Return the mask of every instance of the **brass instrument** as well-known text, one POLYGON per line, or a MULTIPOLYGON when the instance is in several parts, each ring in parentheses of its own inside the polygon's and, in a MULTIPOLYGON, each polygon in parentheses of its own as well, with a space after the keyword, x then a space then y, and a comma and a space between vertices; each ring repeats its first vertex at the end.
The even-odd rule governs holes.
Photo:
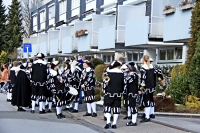
POLYGON ((111 80, 110 79, 109 76, 104 76, 103 81, 107 83, 111 80))
POLYGON ((60 101, 60 100, 57 95, 56 98, 58 101, 59 103, 60 101))

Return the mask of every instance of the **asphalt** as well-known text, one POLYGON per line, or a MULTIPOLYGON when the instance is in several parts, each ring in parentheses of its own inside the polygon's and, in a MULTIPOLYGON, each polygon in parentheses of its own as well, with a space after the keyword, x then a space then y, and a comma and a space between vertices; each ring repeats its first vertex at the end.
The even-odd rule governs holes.
MULTIPOLYGON (((72 133, 83 131, 83 132, 92 133, 98 132, 103 133, 127 133, 131 132, 146 133, 184 133, 188 132, 195 133, 200 133, 200 114, 194 114, 172 113, 164 113, 156 112, 156 118, 151 120, 151 122, 143 123, 139 123, 140 119, 137 120, 138 126, 136 127, 127 127, 126 124, 127 120, 123 120, 124 114, 120 114, 117 124, 118 128, 116 129, 109 129, 107 130, 103 128, 106 123, 103 119, 103 113, 102 102, 97 102, 98 106, 97 107, 97 114, 98 114, 97 118, 91 117, 82 117, 86 112, 86 104, 79 104, 79 113, 71 113, 67 111, 63 111, 63 114, 65 114, 67 119, 60 120, 56 119, 55 113, 50 113, 41 115, 36 112, 35 114, 31 114, 29 109, 25 112, 16 112, 17 108, 11 105, 6 100, 6 96, 1 93, 0 96, 0 133, 9 133, 16 132, 14 133, 28 132, 28 129, 30 133, 35 132, 35 129, 42 129, 46 126, 45 131, 50 133, 59 131, 60 133, 65 132, 74 132, 72 133), (18 128, 21 130, 16 130, 22 123, 26 123, 28 128, 23 129, 24 128, 18 128), (9 130, 13 132, 5 132, 8 128, 7 124, 10 125, 12 122, 12 126, 9 125, 9 130), (35 128, 33 129, 32 124, 35 128), (51 130, 49 131, 49 126, 51 130)), ((41 132, 44 131, 40 130, 41 132)))

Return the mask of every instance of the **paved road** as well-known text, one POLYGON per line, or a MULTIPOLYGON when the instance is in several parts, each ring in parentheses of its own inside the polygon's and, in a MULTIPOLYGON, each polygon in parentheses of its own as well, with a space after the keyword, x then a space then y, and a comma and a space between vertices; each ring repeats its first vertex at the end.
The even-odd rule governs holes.
POLYGON ((82 132, 93 133, 99 132, 102 133, 128 133, 132 132, 143 133, 180 133, 193 132, 200 133, 200 119, 188 118, 168 117, 158 116, 151 122, 139 124, 140 119, 138 119, 138 127, 127 127, 126 124, 127 120, 123 120, 124 115, 121 113, 117 124, 118 128, 116 129, 110 129, 106 130, 103 128, 106 123, 103 119, 102 107, 97 107, 97 111, 98 115, 97 118, 89 117, 83 117, 86 111, 86 104, 81 104, 79 109, 79 113, 72 114, 67 111, 63 112, 66 116, 66 119, 62 119, 60 120, 56 118, 55 113, 49 113, 41 115, 36 112, 35 114, 31 114, 30 111, 22 112, 16 112, 17 108, 10 105, 10 103, 6 102, 6 96, 0 93, 0 133, 36 133, 34 132, 41 133, 70 133, 82 132), (176 129, 182 126, 182 130, 176 129))

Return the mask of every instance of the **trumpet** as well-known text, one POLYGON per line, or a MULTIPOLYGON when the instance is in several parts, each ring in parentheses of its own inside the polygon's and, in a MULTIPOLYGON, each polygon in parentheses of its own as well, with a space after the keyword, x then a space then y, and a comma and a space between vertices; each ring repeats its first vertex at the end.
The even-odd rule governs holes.
POLYGON ((104 80, 107 84, 110 80, 109 76, 105 76, 103 79, 103 82, 104 80))

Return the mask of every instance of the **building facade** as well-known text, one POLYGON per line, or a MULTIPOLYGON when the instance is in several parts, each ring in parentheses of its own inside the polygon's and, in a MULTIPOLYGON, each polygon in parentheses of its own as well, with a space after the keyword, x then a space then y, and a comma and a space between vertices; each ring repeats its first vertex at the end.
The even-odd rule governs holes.
MULTIPOLYGON (((172 65, 185 63, 187 52, 187 43, 190 36, 189 32, 192 7, 194 6, 195 1, 190 1, 186 4, 181 0, 44 0, 35 7, 31 8, 31 26, 32 34, 29 41, 32 43, 32 52, 29 56, 32 59, 37 53, 42 52, 50 59, 57 57, 66 57, 68 58, 79 55, 84 57, 88 60, 95 57, 103 58, 101 59, 107 63, 115 59, 115 54, 122 53, 127 57, 127 61, 141 62, 140 60, 144 54, 148 54, 153 59, 155 64, 161 65, 165 64, 172 65)), ((19 58, 28 58, 27 54, 19 53, 19 58)), ((20 52, 20 48, 17 49, 20 52)))

